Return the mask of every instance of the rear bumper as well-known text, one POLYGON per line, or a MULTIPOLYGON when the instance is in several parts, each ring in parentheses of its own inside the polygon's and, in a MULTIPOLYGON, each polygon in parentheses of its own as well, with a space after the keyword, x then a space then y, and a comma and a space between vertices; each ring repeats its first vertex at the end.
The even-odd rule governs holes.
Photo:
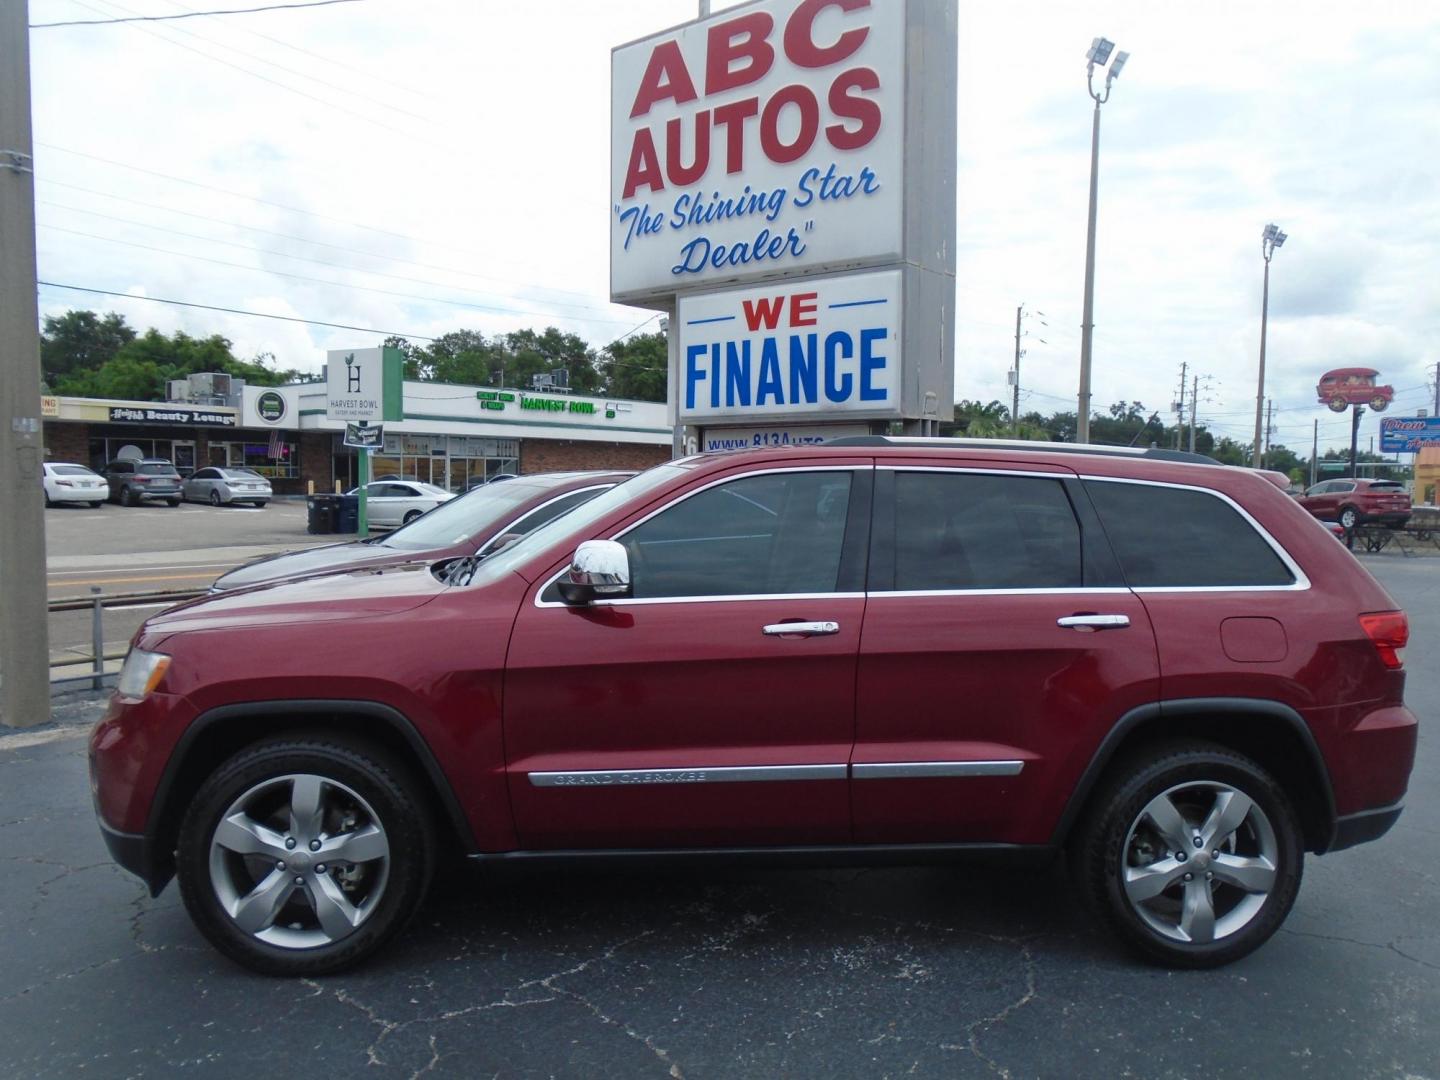
POLYGON ((1336 819, 1330 842, 1325 850, 1327 854, 1380 838, 1388 832, 1398 819, 1403 809, 1403 801, 1343 816, 1336 819))

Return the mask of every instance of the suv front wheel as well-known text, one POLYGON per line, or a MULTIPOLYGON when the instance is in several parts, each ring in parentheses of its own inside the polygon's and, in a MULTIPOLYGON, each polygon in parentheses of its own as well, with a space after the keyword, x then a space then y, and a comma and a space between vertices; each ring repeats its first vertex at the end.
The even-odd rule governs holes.
POLYGON ((1303 867, 1303 841, 1294 810, 1284 791, 1255 761, 1219 746, 1198 743, 1171 743, 1122 763, 1097 794, 1074 847, 1080 882, 1092 907, 1126 944, 1149 959, 1174 967, 1201 968, 1220 966, 1247 955, 1268 940, 1285 919, 1297 895, 1303 867))
POLYGON ((269 740, 232 756, 204 781, 184 817, 178 842, 177 871, 183 899, 192 919, 212 944, 235 961, 263 974, 298 976, 333 972, 364 960, 404 927, 421 903, 434 864, 434 835, 412 781, 381 753, 367 746, 318 735, 269 740))

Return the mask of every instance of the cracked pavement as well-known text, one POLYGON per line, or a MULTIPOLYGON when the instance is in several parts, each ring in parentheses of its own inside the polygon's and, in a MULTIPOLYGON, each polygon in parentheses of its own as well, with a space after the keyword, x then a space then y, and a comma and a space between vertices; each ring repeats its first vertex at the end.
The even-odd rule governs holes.
POLYGON ((1435 793, 1436 745, 1427 727, 1440 712, 1440 576, 1421 562, 1375 558, 1367 562, 1412 614, 1409 702, 1422 719, 1421 749, 1405 815, 1384 840, 1324 859, 1309 858, 1299 900, 1285 927, 1260 953, 1218 972, 1170 972, 1131 961, 1082 915, 1061 867, 1034 872, 977 865, 896 869, 618 868, 458 867, 442 876, 412 928, 369 966, 340 976, 286 982, 249 975, 214 953, 190 926, 173 885, 156 900, 108 860, 92 818, 81 728, 0 740, 0 1076, 229 1076, 254 1067, 381 1077, 660 1077, 849 1076, 1440 1077, 1440 879, 1440 802, 1435 793))

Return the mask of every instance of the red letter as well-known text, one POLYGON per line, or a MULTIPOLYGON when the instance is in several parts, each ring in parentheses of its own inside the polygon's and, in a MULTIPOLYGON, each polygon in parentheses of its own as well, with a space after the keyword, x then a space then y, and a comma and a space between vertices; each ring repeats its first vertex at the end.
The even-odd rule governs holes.
POLYGON ((634 118, 648 113, 654 104, 668 98, 679 104, 697 99, 697 94, 677 42, 672 40, 659 44, 653 51, 638 90, 630 117, 634 118))
POLYGON ((870 0, 803 0, 792 13, 784 33, 784 52, 799 67, 816 68, 839 62, 850 56, 861 46, 868 34, 869 27, 848 30, 841 34, 832 46, 820 47, 813 39, 814 21, 820 11, 829 6, 838 7, 847 12, 870 6, 870 0))
POLYGON ((687 168, 681 164, 681 132, 682 120, 678 117, 670 119, 666 125, 666 167, 668 179, 673 186, 681 187, 690 185, 702 178, 708 169, 711 139, 710 126, 710 114, 708 110, 700 110, 694 117, 694 145, 693 164, 687 168))
POLYGON ((758 81, 767 74, 773 63, 774 51, 766 39, 773 28, 773 18, 766 12, 755 12, 711 27, 708 33, 705 92, 707 96, 733 89, 758 81), (749 61, 737 71, 731 66, 738 60, 749 61))
POLYGON ((714 122, 717 127, 722 126, 726 127, 727 141, 726 164, 727 174, 733 174, 741 171, 743 166, 743 135, 744 121, 756 115, 758 111, 758 98, 749 98, 713 109, 714 122))
POLYGON ((784 307, 784 297, 776 297, 772 300, 768 298, 761 298, 753 303, 749 300, 741 301, 749 331, 755 332, 763 322, 766 329, 774 330, 777 326, 784 307))
POLYGON ((815 325, 817 321, 814 315, 817 308, 816 300, 819 295, 815 292, 792 294, 790 301, 791 314, 790 321, 791 326, 806 326, 815 325), (808 318, 801 317, 808 315, 808 318))
POLYGON ((872 141, 881 126, 881 111, 878 102, 858 95, 852 95, 850 91, 875 91, 880 89, 880 81, 876 72, 868 68, 856 68, 841 74, 832 84, 828 98, 831 111, 839 118, 859 120, 859 128, 848 130, 842 122, 829 125, 826 129, 828 140, 833 147, 839 150, 851 150, 860 148, 872 141))
POLYGON ((819 119, 818 103, 809 88, 800 84, 793 84, 776 91, 766 104, 761 117, 761 146, 767 157, 776 164, 785 164, 797 160, 810 150, 818 133, 819 119), (800 109, 800 129, 795 141, 787 145, 781 142, 778 133, 778 118, 784 106, 795 104, 800 109))
POLYGON ((629 199, 637 189, 643 186, 658 192, 664 189, 663 177, 650 130, 646 127, 635 132, 622 198, 629 199))

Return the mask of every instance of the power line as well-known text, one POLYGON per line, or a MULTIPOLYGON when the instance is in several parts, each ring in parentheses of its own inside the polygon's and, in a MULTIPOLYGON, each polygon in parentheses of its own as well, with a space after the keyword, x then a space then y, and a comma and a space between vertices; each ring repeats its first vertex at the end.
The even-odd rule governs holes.
MULTIPOLYGON (((442 264, 427 263, 307 238, 290 233, 243 224, 238 222, 135 199, 39 176, 39 182, 150 209, 287 240, 382 261, 451 273, 481 281, 497 282, 503 285, 515 285, 561 296, 572 296, 587 300, 600 299, 597 295, 576 290, 559 289, 482 274, 442 264)), ((63 208, 97 216, 107 216, 95 211, 74 207, 63 208)), ((113 218, 129 223, 145 225, 132 219, 113 218)), ((550 303, 542 297, 522 297, 550 303)))
MULTIPOLYGON (((262 247, 196 234, 66 205, 37 200, 37 204, 71 211, 203 242, 310 263, 321 266, 411 283, 447 289, 458 288, 449 283, 392 274, 381 271, 355 267, 262 247)), ((568 304, 536 297, 539 302, 555 304, 554 306, 586 311, 605 311, 606 309, 592 305, 568 304)), ((66 231, 47 223, 41 223, 41 227, 66 231)))
POLYGON ((363 0, 308 0, 308 2, 287 3, 240 9, 223 9, 189 12, 174 15, 138 16, 92 20, 72 20, 28 25, 30 29, 76 26, 102 25, 120 23, 165 21, 207 16, 237 15, 282 10, 329 6, 338 4, 363 2, 363 0))
POLYGON ((275 320, 371 333, 394 337, 431 341, 437 340, 426 335, 356 326, 303 318, 279 315, 157 297, 136 295, 130 293, 37 280, 37 286, 69 290, 165 304, 275 320))
POLYGON ((236 263, 187 252, 176 251, 42 223, 39 228, 171 256, 196 260, 230 268, 330 286, 343 289, 469 309, 491 314, 538 317, 563 321, 584 322, 613 325, 624 325, 624 321, 500 307, 476 304, 335 281, 316 277, 236 263))

